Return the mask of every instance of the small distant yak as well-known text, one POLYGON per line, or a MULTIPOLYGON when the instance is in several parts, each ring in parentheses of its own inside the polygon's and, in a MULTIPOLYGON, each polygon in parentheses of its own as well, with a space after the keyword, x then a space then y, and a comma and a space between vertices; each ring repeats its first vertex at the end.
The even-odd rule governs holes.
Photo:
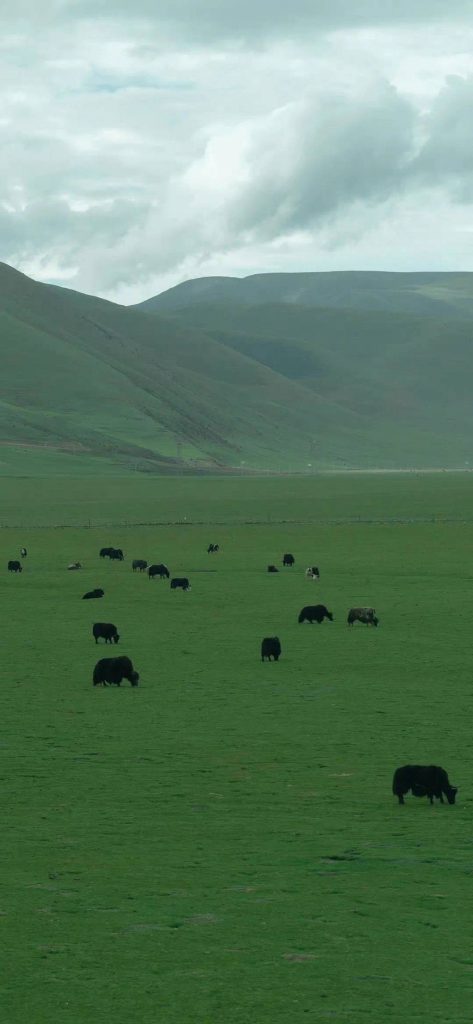
POLYGON ((270 662, 273 657, 273 660, 277 662, 281 654, 281 645, 278 637, 271 637, 269 638, 263 638, 261 646, 261 659, 264 663, 266 657, 270 662))
POLYGON ((165 578, 170 579, 170 574, 169 570, 167 566, 163 564, 152 564, 148 569, 148 576, 150 580, 158 577, 161 579, 165 578))
POLYGON ((320 604, 315 606, 305 606, 301 611, 298 617, 298 622, 302 623, 306 621, 310 623, 316 622, 321 623, 326 618, 331 621, 333 621, 333 614, 323 605, 320 604))
POLYGON ((124 559, 124 555, 122 549, 113 549, 113 547, 110 551, 109 556, 108 556, 110 560, 116 560, 123 561, 124 559))
POLYGON ((145 571, 148 566, 147 560, 138 559, 132 560, 132 569, 134 573, 137 569, 141 572, 145 571))
POLYGON ((410 789, 415 797, 428 796, 431 804, 433 804, 434 797, 444 804, 443 794, 447 797, 448 804, 454 804, 458 789, 450 784, 447 773, 443 768, 433 765, 428 766, 412 765, 406 765, 397 769, 394 774, 392 788, 393 794, 398 797, 399 804, 404 804, 404 796, 410 789))
POLYGON ((124 560, 124 555, 122 549, 116 549, 112 547, 105 547, 100 550, 99 557, 103 558, 107 557, 112 560, 124 560))
POLYGON ((295 560, 294 556, 290 553, 286 553, 283 557, 283 566, 292 566, 295 564, 295 560))
POLYGON ((137 686, 139 681, 139 673, 134 670, 131 660, 125 656, 101 659, 97 663, 94 669, 93 676, 93 685, 115 685, 120 686, 122 680, 127 679, 132 686, 137 686))
POLYGON ((23 571, 22 568, 21 563, 17 560, 9 560, 8 563, 8 571, 18 573, 23 571))
POLYGON ((105 640, 105 643, 112 643, 116 644, 119 642, 120 636, 115 625, 111 623, 95 623, 93 626, 93 634, 96 645, 101 637, 105 640))
POLYGON ((212 543, 208 545, 207 553, 217 553, 219 550, 219 544, 212 544, 212 543))
POLYGON ((374 608, 367 607, 351 608, 346 619, 349 626, 353 625, 355 621, 358 621, 369 626, 370 625, 377 627, 379 622, 374 608))
POLYGON ((82 568, 82 564, 79 562, 73 562, 75 563, 70 563, 67 568, 70 571, 76 570, 80 570, 82 568))
POLYGON ((172 589, 181 589, 188 592, 191 588, 188 578, 173 578, 170 585, 172 589))
POLYGON ((23 558, 27 557, 27 549, 24 547, 22 547, 20 553, 21 557, 23 558))
POLYGON ((276 566, 272 565, 268 565, 267 570, 268 573, 276 573, 279 571, 276 566))
POLYGON ((312 579, 319 579, 320 577, 320 573, 318 567, 314 566, 312 567, 308 567, 306 570, 305 574, 307 578, 312 579))
POLYGON ((104 590, 99 588, 95 589, 85 593, 82 599, 89 599, 102 598, 104 595, 104 590))

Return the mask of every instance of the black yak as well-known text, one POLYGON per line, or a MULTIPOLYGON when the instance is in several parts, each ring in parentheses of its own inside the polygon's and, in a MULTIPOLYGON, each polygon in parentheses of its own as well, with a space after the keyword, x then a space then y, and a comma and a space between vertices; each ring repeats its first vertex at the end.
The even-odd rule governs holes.
POLYGON ((191 589, 189 581, 187 578, 173 578, 170 585, 172 589, 183 589, 185 592, 191 589))
POLYGON ((132 560, 132 569, 134 573, 137 569, 141 572, 146 571, 148 565, 146 560, 138 559, 132 560))
POLYGON ((276 573, 279 571, 276 566, 272 565, 268 565, 267 570, 268 573, 276 573))
POLYGON ((219 546, 218 544, 214 544, 210 543, 207 549, 207 553, 217 553, 219 550, 219 546))
POLYGON ((307 578, 312 579, 317 579, 317 581, 320 577, 320 573, 319 570, 317 566, 312 566, 314 567, 308 567, 306 570, 305 574, 307 578))
POLYGON ((378 626, 379 620, 376 616, 375 609, 368 607, 359 607, 357 608, 351 608, 348 614, 347 621, 348 625, 352 626, 355 621, 369 625, 378 626))
POLYGON ((161 579, 166 578, 170 579, 170 574, 169 570, 167 566, 163 564, 152 564, 148 569, 148 576, 150 580, 155 578, 157 576, 161 579))
POLYGON ((113 548, 109 547, 105 547, 101 549, 99 553, 99 557, 103 558, 108 557, 110 556, 110 552, 114 550, 113 548))
POLYGON ((333 621, 333 614, 323 605, 320 604, 315 606, 305 606, 301 611, 298 617, 298 622, 301 623, 307 621, 311 623, 315 622, 320 623, 326 618, 331 621, 333 621))
POLYGON ((8 562, 8 571, 18 573, 23 571, 20 562, 17 560, 11 560, 9 561, 8 562))
POLYGON ((431 804, 433 804, 434 797, 438 799, 443 803, 443 793, 447 797, 448 804, 454 804, 457 791, 457 787, 450 785, 447 773, 443 768, 433 765, 426 766, 414 765, 406 765, 397 769, 394 774, 392 786, 393 794, 398 797, 399 804, 404 804, 404 796, 410 789, 415 797, 428 796, 431 804))
POLYGON ((116 560, 123 561, 124 559, 124 555, 122 549, 116 549, 112 548, 109 552, 109 556, 108 556, 110 560, 116 560))
POLYGON ((278 661, 279 657, 281 654, 281 645, 278 637, 271 637, 269 638, 263 638, 261 646, 261 659, 264 663, 266 657, 270 662, 272 656, 274 661, 278 661))
POLYGON ((102 598, 104 595, 104 589, 97 588, 84 594, 82 599, 89 599, 102 598))
POLYGON ((285 553, 283 557, 283 566, 293 566, 295 563, 295 559, 293 555, 289 553, 285 553))
POLYGON ((132 686, 137 686, 139 681, 139 674, 134 669, 131 661, 126 655, 114 658, 107 658, 99 660, 94 668, 93 677, 93 685, 96 686, 101 684, 105 686, 109 684, 120 686, 122 679, 126 679, 130 682, 132 686))
POLYGON ((111 623, 95 623, 93 626, 93 635, 97 644, 100 637, 103 638, 106 643, 113 643, 117 644, 119 642, 120 636, 115 625, 111 623))

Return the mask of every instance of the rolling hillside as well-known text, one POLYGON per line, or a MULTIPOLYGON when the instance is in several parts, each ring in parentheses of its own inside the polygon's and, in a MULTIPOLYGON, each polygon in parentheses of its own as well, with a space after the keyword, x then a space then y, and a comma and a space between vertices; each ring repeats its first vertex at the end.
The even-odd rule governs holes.
MULTIPOLYGON (((0 333, 3 371, 0 398, 0 473, 115 473, 130 469, 149 472, 300 471, 317 468, 463 467, 469 459, 473 419, 470 396, 473 366, 472 323, 444 310, 449 304, 442 298, 442 316, 432 314, 432 298, 423 298, 428 313, 304 305, 288 297, 293 276, 310 279, 324 275, 269 275, 261 279, 273 298, 251 302, 213 296, 220 283, 189 282, 139 307, 124 307, 93 297, 36 282, 0 263, 0 333), (185 294, 194 304, 171 308, 177 294, 185 294)), ((456 284, 468 306, 468 275, 454 275, 456 284)), ((364 291, 375 298, 374 283, 364 291)))
POLYGON ((136 308, 149 312, 175 312, 194 305, 220 306, 228 304, 235 306, 252 306, 282 303, 295 306, 405 313, 446 318, 469 319, 473 317, 473 273, 434 273, 340 272, 268 274, 253 275, 242 279, 225 277, 202 278, 185 282, 140 304, 136 308))

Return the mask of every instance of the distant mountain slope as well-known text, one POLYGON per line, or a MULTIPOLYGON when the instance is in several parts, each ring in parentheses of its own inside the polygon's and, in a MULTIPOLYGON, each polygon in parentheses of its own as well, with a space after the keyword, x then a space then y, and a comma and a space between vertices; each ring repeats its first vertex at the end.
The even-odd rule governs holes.
POLYGON ((179 463, 204 468, 247 465, 256 468, 301 468, 310 456, 309 440, 315 435, 327 437, 325 459, 335 461, 352 448, 351 431, 365 431, 364 422, 301 385, 202 333, 162 317, 152 317, 105 301, 63 289, 41 285, 4 266, 0 268, 0 329, 3 357, 0 409, 0 429, 3 443, 24 442, 98 454, 153 468, 175 468, 179 463))
MULTIPOLYGON (((11 471, 17 445, 25 448, 25 465, 53 463, 55 455, 61 473, 69 459, 72 473, 89 463, 94 473, 115 471, 121 467, 164 472, 238 469, 304 471, 309 467, 459 467, 470 459, 473 413, 470 395, 473 376, 473 323, 445 313, 441 317, 378 310, 310 307, 280 298, 289 295, 281 274, 276 282, 264 277, 265 289, 277 294, 278 302, 200 301, 165 315, 121 306, 62 288, 39 284, 0 263, 0 341, 3 361, 0 388, 0 473, 11 471)), ((457 289, 462 280, 467 301, 469 275, 455 275, 457 289)))
POLYGON ((171 312, 199 304, 213 305, 230 304, 237 306, 283 303, 312 307, 400 312, 422 315, 469 319, 473 317, 473 273, 414 273, 348 272, 266 274, 254 275, 245 278, 213 277, 187 281, 139 304, 136 308, 149 312, 171 312))

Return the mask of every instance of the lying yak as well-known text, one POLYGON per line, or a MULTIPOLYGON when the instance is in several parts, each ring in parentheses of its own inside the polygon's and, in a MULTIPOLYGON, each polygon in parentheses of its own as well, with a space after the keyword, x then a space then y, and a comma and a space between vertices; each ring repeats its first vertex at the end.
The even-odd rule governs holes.
POLYGON ((105 643, 112 643, 117 644, 120 638, 120 636, 115 625, 111 623, 95 623, 93 626, 93 634, 96 644, 101 637, 105 640, 105 643))
POLYGON ((379 620, 376 616, 375 609, 367 607, 359 607, 357 608, 351 608, 348 614, 347 621, 348 625, 352 626, 355 621, 369 625, 378 626, 379 620))
POLYGON ((266 657, 270 662, 273 657, 273 660, 277 662, 281 654, 281 645, 278 637, 271 637, 269 638, 264 638, 261 645, 261 659, 264 663, 266 657))
POLYGON ((447 773, 443 768, 433 765, 426 766, 414 765, 406 765, 397 769, 394 774, 392 788, 394 795, 398 797, 399 804, 404 804, 404 796, 410 789, 415 797, 428 796, 431 804, 433 804, 434 797, 444 804, 443 793, 447 797, 448 804, 454 804, 457 791, 457 787, 450 785, 447 773))
POLYGON ((279 571, 276 566, 272 565, 268 565, 267 570, 268 573, 276 573, 279 571))
POLYGON ((188 578, 173 578, 170 585, 172 589, 181 589, 188 592, 191 588, 188 578))
POLYGON ((104 595, 104 590, 100 588, 97 588, 84 594, 82 599, 91 599, 102 598, 104 595))
POLYGON ((93 676, 93 685, 96 686, 101 684, 105 686, 109 684, 120 686, 122 679, 127 679, 132 686, 137 686, 139 681, 139 674, 134 669, 131 660, 125 656, 101 659, 97 663, 94 669, 93 676))
POLYGON ((70 571, 79 570, 82 568, 82 564, 79 562, 73 562, 75 563, 70 563, 67 568, 70 571))
POLYGON ((155 578, 157 576, 161 579, 166 578, 170 579, 170 573, 168 567, 164 564, 152 564, 148 569, 148 576, 150 580, 155 578))
POLYGON ((318 579, 320 578, 320 574, 319 570, 317 566, 312 566, 314 567, 308 567, 305 572, 305 576, 310 579, 318 579))
POLYGON ((148 566, 147 560, 138 559, 132 560, 132 569, 134 573, 137 569, 141 572, 145 571, 148 566))
POLYGON ((8 571, 17 573, 20 572, 20 574, 23 570, 20 562, 16 560, 11 560, 9 561, 8 562, 8 571))
POLYGON ((333 621, 333 614, 323 605, 320 604, 315 606, 305 606, 301 611, 298 618, 298 622, 301 623, 307 621, 311 623, 315 622, 320 623, 326 618, 331 621, 333 621))
POLYGON ((290 553, 286 553, 283 557, 283 566, 292 566, 295 564, 295 560, 294 556, 290 553))
POLYGON ((210 543, 207 550, 207 553, 217 553, 219 550, 219 544, 216 544, 210 543))

